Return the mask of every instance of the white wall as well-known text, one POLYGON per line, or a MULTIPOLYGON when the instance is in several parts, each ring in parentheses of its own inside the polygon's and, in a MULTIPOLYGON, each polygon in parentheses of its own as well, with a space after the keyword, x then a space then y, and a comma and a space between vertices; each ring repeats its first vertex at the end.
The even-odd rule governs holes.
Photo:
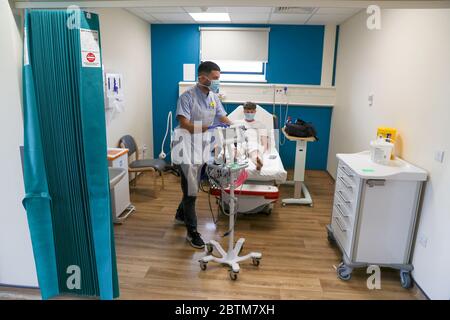
POLYGON ((37 279, 26 214, 21 202, 24 196, 24 190, 21 161, 19 150, 19 146, 23 144, 22 110, 21 103, 21 53, 22 47, 21 36, 7 1, 0 1, 0 95, 2 99, 0 105, 0 135, 2 139, 1 153, 0 188, 1 205, 0 214, 0 284, 24 286, 37 286, 37 279))
POLYGON ((396 127, 400 134, 397 151, 399 156, 427 170, 430 175, 425 191, 422 213, 418 229, 418 237, 426 242, 426 246, 416 242, 413 258, 415 270, 413 274, 416 281, 431 299, 450 299, 450 252, 449 248, 450 238, 450 80, 450 10, 382 10, 382 30, 370 31, 366 28, 366 15, 364 11, 347 21, 340 27, 337 69, 336 73, 337 101, 333 113, 328 164, 328 170, 334 177, 336 169, 336 153, 356 152, 368 149, 369 141, 375 138, 377 126, 389 126, 396 127), (434 161, 434 153, 438 150, 446 150, 444 163, 434 161), (368 107, 368 95, 374 93, 374 106, 368 107))
POLYGON ((118 8, 98 9, 92 10, 99 14, 103 63, 106 72, 117 73, 122 73, 124 81, 125 111, 118 114, 107 126, 108 147, 116 147, 120 137, 126 134, 131 134, 136 140, 140 149, 144 144, 148 147, 146 157, 153 157, 152 103, 151 82, 151 59, 150 24, 125 10, 118 8))

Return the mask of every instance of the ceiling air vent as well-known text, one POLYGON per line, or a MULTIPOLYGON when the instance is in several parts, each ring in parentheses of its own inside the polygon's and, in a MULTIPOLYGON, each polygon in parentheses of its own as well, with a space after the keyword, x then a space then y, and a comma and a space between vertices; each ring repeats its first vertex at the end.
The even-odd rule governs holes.
POLYGON ((285 14, 312 14, 315 9, 316 8, 310 7, 276 7, 274 11, 274 13, 285 14))

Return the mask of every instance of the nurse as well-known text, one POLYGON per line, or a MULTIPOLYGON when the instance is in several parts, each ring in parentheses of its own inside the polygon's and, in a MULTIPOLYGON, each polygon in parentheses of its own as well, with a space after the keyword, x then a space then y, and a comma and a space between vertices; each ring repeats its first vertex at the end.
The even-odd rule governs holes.
MULTIPOLYGON (((198 141, 194 136, 206 131, 212 126, 220 124, 230 125, 230 120, 226 117, 226 113, 222 104, 217 95, 219 90, 220 68, 216 63, 209 61, 201 63, 198 68, 198 79, 197 84, 183 93, 178 99, 176 115, 181 128, 190 133, 192 142, 198 141)), ((185 225, 187 229, 187 241, 195 248, 204 248, 205 244, 200 234, 197 230, 197 218, 195 206, 199 185, 201 170, 203 163, 199 163, 190 159, 179 165, 181 177, 181 187, 183 194, 182 199, 178 207, 175 218, 176 223, 185 225)), ((193 145, 194 150, 199 146, 193 145)))

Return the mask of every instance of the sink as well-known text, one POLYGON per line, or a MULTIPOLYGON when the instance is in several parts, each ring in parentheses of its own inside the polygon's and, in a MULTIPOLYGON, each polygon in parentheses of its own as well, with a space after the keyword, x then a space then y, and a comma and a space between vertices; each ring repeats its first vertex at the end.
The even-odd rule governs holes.
POLYGON ((110 167, 108 168, 109 172, 109 177, 110 189, 114 188, 117 183, 124 177, 127 172, 127 170, 123 168, 110 167))

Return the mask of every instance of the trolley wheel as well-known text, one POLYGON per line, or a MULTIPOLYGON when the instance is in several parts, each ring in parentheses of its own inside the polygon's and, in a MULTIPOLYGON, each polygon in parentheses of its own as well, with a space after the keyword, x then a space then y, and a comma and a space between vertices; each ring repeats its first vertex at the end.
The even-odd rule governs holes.
POLYGON ((201 270, 205 271, 207 268, 207 262, 205 262, 201 260, 200 261, 200 266, 201 270))
POLYGON ((208 254, 211 254, 213 252, 214 248, 210 243, 207 243, 205 247, 208 254))
POLYGON ((238 273, 231 270, 229 273, 230 279, 234 281, 237 280, 238 276, 238 273))
POLYGON ((286 207, 286 203, 284 202, 282 202, 282 207, 286 207))
POLYGON ((335 244, 336 242, 336 240, 332 232, 328 230, 327 231, 327 239, 330 244, 335 244))
POLYGON ((400 272, 400 276, 401 286, 406 289, 408 289, 412 287, 412 280, 411 275, 409 271, 401 270, 400 272))
POLYGON ((312 203, 308 205, 310 206, 308 207, 313 207, 313 203, 312 203))
POLYGON ((337 270, 337 274, 338 278, 344 281, 347 281, 351 279, 352 270, 351 268, 347 266, 342 262, 338 267, 337 270))
POLYGON ((252 264, 255 266, 259 266, 260 264, 260 260, 262 259, 258 258, 252 258, 252 264))

